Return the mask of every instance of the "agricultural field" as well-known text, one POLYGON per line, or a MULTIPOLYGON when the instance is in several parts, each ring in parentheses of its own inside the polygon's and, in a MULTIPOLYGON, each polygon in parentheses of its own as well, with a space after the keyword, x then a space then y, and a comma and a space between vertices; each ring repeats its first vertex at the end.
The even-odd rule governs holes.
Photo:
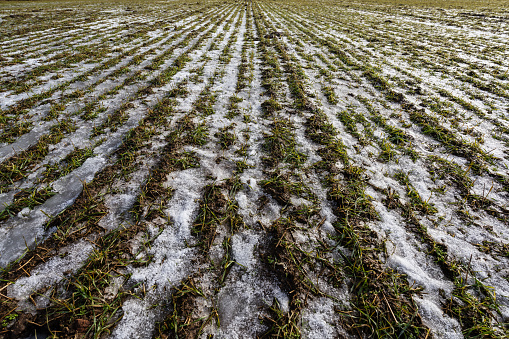
POLYGON ((508 1, 435 0, 289 1, 169 1, 0 1, 0 339, 31 338, 505 338, 509 337, 509 5, 508 1))

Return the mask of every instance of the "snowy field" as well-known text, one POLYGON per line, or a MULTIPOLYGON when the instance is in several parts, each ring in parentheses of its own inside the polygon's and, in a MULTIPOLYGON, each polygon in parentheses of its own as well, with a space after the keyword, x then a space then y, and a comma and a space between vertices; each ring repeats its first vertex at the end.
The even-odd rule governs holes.
POLYGON ((505 338, 509 337, 509 7, 506 1, 477 2, 476 8, 461 6, 469 1, 431 1, 431 8, 388 1, 199 1, 106 2, 62 1, 0 2, 0 339, 29 338, 505 338))

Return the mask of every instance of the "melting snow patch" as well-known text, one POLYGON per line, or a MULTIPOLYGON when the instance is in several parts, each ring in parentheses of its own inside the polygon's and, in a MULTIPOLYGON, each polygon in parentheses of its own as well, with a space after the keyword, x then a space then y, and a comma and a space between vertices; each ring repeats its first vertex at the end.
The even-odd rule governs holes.
POLYGON ((150 337, 155 323, 158 319, 159 308, 151 305, 160 302, 169 296, 171 288, 177 285, 194 270, 193 259, 196 255, 196 249, 187 246, 191 239, 191 227, 199 206, 198 200, 200 197, 204 180, 199 169, 190 169, 170 174, 166 185, 175 188, 174 196, 169 203, 169 207, 166 211, 172 221, 165 228, 157 238, 149 250, 149 254, 153 255, 152 261, 147 267, 135 268, 130 268, 132 275, 130 281, 144 283, 148 288, 147 294, 143 300, 137 299, 131 299, 125 302, 123 306, 124 316, 113 333, 112 338, 139 338, 150 337))
MULTIPOLYGON (((47 262, 34 269, 29 277, 24 277, 19 279, 12 285, 8 287, 7 292, 9 297, 22 301, 26 300, 30 295, 44 287, 51 286, 65 278, 66 275, 75 273, 89 257, 95 247, 84 239, 80 241, 60 251, 60 255, 53 258, 47 262)), ((24 306, 31 310, 33 309, 33 304, 26 302, 19 305, 24 306)))
POLYGON ((240 265, 247 269, 248 271, 252 270, 257 261, 253 256, 253 251, 255 247, 258 243, 259 236, 252 231, 249 230, 244 232, 235 234, 232 238, 232 246, 233 256, 236 262, 240 265))
POLYGON ((435 338, 454 339, 458 339, 463 338, 460 325, 456 320, 446 316, 436 304, 431 301, 415 297, 414 300, 418 306, 419 312, 424 324, 430 328, 435 338))
POLYGON ((136 196, 131 194, 120 194, 112 196, 108 196, 105 201, 105 205, 109 208, 109 213, 100 220, 98 224, 107 230, 112 230, 117 228, 120 222, 119 215, 123 213, 128 211, 130 207, 132 207, 136 199, 136 196))
POLYGON ((221 326, 218 337, 235 339, 254 338, 266 329, 264 325, 260 324, 258 316, 261 309, 271 305, 274 298, 277 298, 282 308, 288 309, 288 297, 276 286, 268 281, 254 278, 247 274, 243 274, 240 278, 224 287, 220 292, 218 298, 219 309, 218 310, 221 326))
POLYGON ((157 314, 155 314, 151 308, 151 304, 147 304, 147 302, 139 299, 131 299, 125 301, 122 307, 124 314, 120 322, 113 332, 111 338, 114 339, 143 338, 150 338, 156 321, 157 321, 157 314))
POLYGON ((334 323, 335 314, 333 301, 328 298, 316 298, 308 301, 308 306, 302 313, 302 337, 311 339, 318 338, 332 338, 337 337, 336 325, 334 323))

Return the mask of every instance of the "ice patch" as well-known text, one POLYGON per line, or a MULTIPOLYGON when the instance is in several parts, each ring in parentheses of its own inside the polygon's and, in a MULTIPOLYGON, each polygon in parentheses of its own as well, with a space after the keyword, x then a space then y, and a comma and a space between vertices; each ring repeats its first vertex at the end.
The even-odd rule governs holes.
POLYGON ((90 182, 93 178, 95 174, 105 166, 106 160, 101 156, 87 159, 81 167, 72 173, 60 179, 53 184, 54 190, 59 193, 49 199, 43 204, 33 210, 26 216, 11 218, 4 224, 0 230, 0 265, 2 268, 23 254, 27 247, 32 248, 35 243, 46 235, 43 225, 48 220, 48 216, 56 215, 73 203, 83 189, 83 182, 90 182))

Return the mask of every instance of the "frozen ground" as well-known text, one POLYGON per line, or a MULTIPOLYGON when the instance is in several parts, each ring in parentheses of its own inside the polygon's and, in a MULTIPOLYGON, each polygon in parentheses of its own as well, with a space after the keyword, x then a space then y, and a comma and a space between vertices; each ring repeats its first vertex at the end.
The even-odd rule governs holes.
POLYGON ((474 8, 462 7, 461 0, 446 8, 388 4, 367 0, 360 2, 316 1, 234 1, 89 3, 65 2, 0 2, 0 339, 21 338, 370 338, 374 337, 425 338, 507 338, 509 334, 509 44, 507 4, 501 1, 474 8))

